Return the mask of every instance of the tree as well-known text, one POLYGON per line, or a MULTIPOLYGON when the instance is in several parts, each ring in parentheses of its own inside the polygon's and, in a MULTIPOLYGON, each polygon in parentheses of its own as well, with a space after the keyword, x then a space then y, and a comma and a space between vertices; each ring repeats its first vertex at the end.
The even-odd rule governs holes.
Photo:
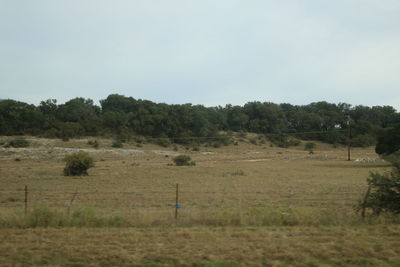
POLYGON ((36 134, 42 128, 42 124, 43 118, 41 111, 36 107, 22 102, 11 100, 2 100, 0 103, 0 134, 3 135, 33 134, 36 134))
POLYGON ((57 110, 57 119, 63 122, 67 122, 78 123, 84 131, 83 135, 84 134, 89 135, 97 135, 100 125, 100 108, 94 105, 93 101, 90 99, 79 98, 75 98, 68 101, 64 104, 59 106, 57 110))
POLYGON ((400 148, 400 125, 395 126, 397 127, 390 128, 384 131, 378 138, 377 144, 375 150, 378 154, 383 155, 388 155, 393 153, 399 150, 400 148))
POLYGON ((370 176, 367 181, 370 187, 371 191, 366 200, 361 205, 365 208, 370 208, 376 216, 384 212, 398 214, 400 214, 400 151, 398 151, 387 158, 391 163, 393 167, 391 173, 382 174, 376 173, 370 173, 370 176))

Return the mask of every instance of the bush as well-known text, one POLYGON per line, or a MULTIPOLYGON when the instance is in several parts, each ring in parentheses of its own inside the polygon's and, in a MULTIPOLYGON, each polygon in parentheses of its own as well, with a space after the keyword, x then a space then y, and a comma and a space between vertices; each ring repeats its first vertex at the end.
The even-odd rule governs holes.
POLYGON ((257 139, 256 138, 252 138, 249 140, 251 144, 255 145, 259 144, 257 142, 257 139))
POLYGON ((351 145, 354 147, 366 147, 374 145, 376 143, 376 139, 372 135, 366 134, 362 134, 364 135, 359 135, 352 139, 351 141, 351 145))
POLYGON ((121 140, 117 140, 112 143, 112 147, 117 148, 122 148, 123 146, 123 144, 121 140))
POLYGON ((99 144, 97 140, 93 140, 95 141, 88 141, 88 145, 91 145, 93 148, 98 149, 99 148, 99 144))
POLYGON ((307 152, 308 151, 312 152, 316 147, 316 144, 312 142, 308 142, 306 143, 305 144, 304 148, 307 152))
POLYGON ((169 138, 165 137, 159 137, 161 138, 157 138, 155 141, 156 144, 163 147, 169 147, 171 144, 171 142, 169 138))
POLYGON ((134 141, 139 144, 144 144, 146 140, 142 137, 136 137, 135 136, 134 141))
POLYGON ((372 210, 375 215, 379 215, 383 212, 398 214, 400 214, 400 152, 399 150, 386 159, 391 162, 393 168, 391 173, 382 174, 376 173, 371 172, 369 177, 367 180, 369 187, 371 191, 367 196, 364 202, 360 204, 359 209, 368 208, 372 210))
POLYGON ((18 148, 27 147, 30 145, 29 140, 28 142, 25 138, 19 137, 20 138, 16 138, 8 142, 7 146, 10 147, 18 148))
POLYGON ((241 131, 237 133, 237 136, 243 138, 245 138, 247 136, 247 132, 241 131))
POLYGON ((180 155, 173 158, 173 162, 174 162, 176 166, 194 166, 195 164, 195 162, 191 160, 190 156, 184 155, 180 155))
POLYGON ((270 142, 279 147, 283 148, 287 148, 291 146, 297 146, 301 143, 298 139, 292 138, 282 135, 273 135, 268 137, 268 138, 270 141, 270 142))
POLYGON ((66 166, 64 169, 64 175, 67 176, 73 176, 88 175, 87 170, 92 167, 94 167, 94 161, 92 157, 86 152, 78 152, 66 156, 64 159, 65 163, 66 161, 66 166))
POLYGON ((228 135, 224 134, 218 134, 209 139, 208 145, 209 145, 215 148, 218 148, 222 146, 227 146, 233 142, 232 137, 228 135))

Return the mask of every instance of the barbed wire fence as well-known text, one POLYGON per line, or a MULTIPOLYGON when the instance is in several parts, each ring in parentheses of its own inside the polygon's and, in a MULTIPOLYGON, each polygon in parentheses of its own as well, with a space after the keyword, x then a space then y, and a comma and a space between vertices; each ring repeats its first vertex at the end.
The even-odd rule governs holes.
MULTIPOLYGON (((9 189, 4 189, 0 190, 0 209, 11 209, 17 211, 23 211, 26 217, 32 208, 39 207, 45 207, 61 209, 65 209, 69 215, 71 207, 80 206, 92 206, 98 209, 112 210, 125 209, 139 209, 158 208, 166 211, 170 210, 171 214, 174 214, 175 219, 178 219, 178 211, 187 210, 218 209, 222 202, 225 207, 234 208, 246 201, 248 207, 256 206, 263 203, 273 208, 292 208, 306 207, 311 208, 315 207, 338 208, 354 208, 359 201, 363 199, 363 194, 357 194, 350 191, 341 191, 327 193, 322 196, 316 196, 310 195, 306 196, 299 192, 277 192, 253 191, 215 190, 211 191, 193 190, 186 191, 176 184, 176 188, 170 188, 164 191, 159 190, 95 191, 79 190, 79 187, 74 190, 39 189, 26 186, 23 188, 13 190, 9 189)), ((362 215, 365 216, 365 209, 362 215)))

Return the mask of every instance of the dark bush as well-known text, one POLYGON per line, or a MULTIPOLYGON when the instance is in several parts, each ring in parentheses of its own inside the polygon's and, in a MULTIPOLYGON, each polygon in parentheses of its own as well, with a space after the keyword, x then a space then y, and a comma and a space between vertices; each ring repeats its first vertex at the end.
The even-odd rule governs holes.
POLYGON ((397 126, 393 128, 389 128, 382 132, 378 137, 378 139, 375 150, 378 154, 383 155, 388 155, 397 151, 400 150, 400 125, 397 126))
POLYGON ((97 140, 93 140, 95 141, 88 141, 88 145, 92 146, 92 147, 97 149, 98 147, 99 149, 99 144, 97 140))
POLYGON ((184 155, 180 155, 173 158, 173 162, 174 162, 176 166, 194 166, 195 164, 195 162, 191 160, 190 156, 184 155))
POLYGON ((283 135, 273 135, 275 136, 270 136, 267 138, 271 141, 270 142, 279 147, 283 148, 287 148, 291 146, 298 146, 301 142, 297 139, 283 135))
POLYGON ((366 147, 374 145, 376 143, 376 139, 372 135, 366 134, 362 134, 364 135, 359 135, 352 139, 351 141, 351 145, 354 147, 366 147))
POLYGON ((316 148, 316 144, 312 142, 307 142, 306 144, 305 142, 304 149, 307 151, 312 151, 316 148))
POLYGON ((376 216, 384 212, 398 214, 400 214, 400 150, 385 159, 391 162, 393 168, 390 173, 383 174, 375 173, 371 172, 369 177, 367 181, 370 187, 371 192, 366 198, 365 202, 361 203, 359 209, 362 207, 371 209, 376 216))
POLYGON ((215 147, 213 148, 218 148, 222 146, 227 146, 233 142, 232 137, 228 135, 224 134, 219 134, 217 135, 209 138, 210 142, 209 140, 208 145, 215 147))
POLYGON ((255 145, 259 144, 257 142, 257 139, 256 138, 252 138, 249 140, 251 144, 255 145))
POLYGON ((19 137, 20 138, 16 138, 8 142, 8 146, 10 147, 19 148, 25 147, 29 147, 30 143, 25 138, 19 137))
POLYGON ((121 140, 116 140, 112 143, 112 147, 117 148, 122 148, 123 146, 123 144, 121 140))
POLYGON ((66 161, 66 166, 64 169, 64 175, 67 176, 73 176, 88 175, 87 170, 92 167, 94 167, 94 161, 92 157, 86 152, 82 152, 77 152, 66 156, 64 159, 65 163, 66 161))
POLYGON ((165 137, 160 137, 162 138, 157 138, 155 141, 156 144, 161 146, 164 147, 169 147, 171 144, 171 142, 169 138, 165 137))

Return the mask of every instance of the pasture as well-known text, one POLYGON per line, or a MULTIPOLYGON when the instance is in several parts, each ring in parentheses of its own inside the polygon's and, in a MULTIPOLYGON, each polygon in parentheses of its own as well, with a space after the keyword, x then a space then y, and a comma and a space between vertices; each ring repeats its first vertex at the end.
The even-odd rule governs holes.
MULTIPOLYGON (((289 148, 279 148, 266 143, 255 145, 243 138, 238 144, 217 148, 200 146, 199 151, 183 146, 165 148, 151 144, 138 146, 134 143, 125 143, 123 148, 113 148, 111 139, 86 138, 63 141, 28 137, 32 145, 27 148, 0 148, 0 229, 0 258, 1 266, 51 265, 56 266, 280 266, 295 265, 303 266, 336 265, 391 265, 400 261, 399 237, 400 229, 396 217, 362 218, 354 210, 367 189, 366 179, 370 171, 383 172, 390 169, 386 161, 356 162, 355 159, 378 159, 372 147, 352 149, 352 161, 347 161, 347 148, 318 143, 312 154, 304 150, 304 144, 289 148), (95 159, 95 167, 89 170, 89 176, 69 177, 61 175, 65 164, 61 159, 67 154, 79 150, 88 151, 95 159), (196 166, 173 166, 171 158, 180 154, 188 155, 196 162, 196 166), (178 219, 175 218, 176 184, 179 184, 178 219), (98 139, 99 149, 92 148, 87 141, 98 139), (28 189, 26 215, 25 210, 25 185, 28 189)), ((9 137, 2 137, 4 143, 9 137)))

